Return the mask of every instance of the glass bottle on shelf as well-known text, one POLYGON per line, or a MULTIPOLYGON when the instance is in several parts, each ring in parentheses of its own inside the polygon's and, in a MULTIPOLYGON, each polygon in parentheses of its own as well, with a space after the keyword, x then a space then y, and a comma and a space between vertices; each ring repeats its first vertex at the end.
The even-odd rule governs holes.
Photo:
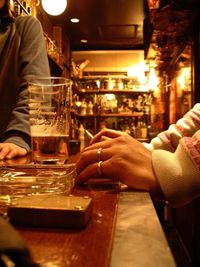
POLYGON ((131 121, 130 126, 130 135, 133 137, 137 136, 136 135, 136 131, 135 118, 131 121))
POLYGON ((117 89, 119 90, 123 90, 123 86, 124 87, 122 79, 118 79, 117 84, 117 89))
POLYGON ((22 4, 24 8, 25 10, 26 8, 26 1, 23 1, 22 4))
POLYGON ((77 138, 78 125, 78 121, 74 118, 72 118, 71 121, 71 138, 72 140, 76 140, 77 138))
POLYGON ((140 128, 140 136, 142 139, 146 139, 148 135, 148 128, 145 120, 144 117, 141 121, 140 128))
POLYGON ((37 17, 37 8, 35 7, 39 6, 40 2, 39 0, 29 0, 30 4, 30 8, 31 6, 30 10, 30 14, 33 16, 37 17))
POLYGON ((26 10, 26 1, 22 1, 21 5, 20 6, 20 16, 24 16, 27 15, 26 10))
POLYGON ((20 7, 18 3, 16 2, 18 1, 13 1, 13 9, 15 16, 19 16, 20 14, 20 7))
POLYGON ((31 7, 30 0, 26 0, 26 7, 28 14, 31 14, 31 7))
POLYGON ((90 100, 87 106, 87 113, 88 115, 92 115, 93 113, 93 105, 91 101, 90 100))
POLYGON ((84 98, 81 102, 81 104, 79 108, 81 116, 82 115, 86 115, 87 113, 87 104, 84 98))
POLYGON ((78 138, 80 142, 80 151, 82 151, 84 149, 85 145, 85 130, 83 126, 83 124, 80 124, 78 131, 78 138))

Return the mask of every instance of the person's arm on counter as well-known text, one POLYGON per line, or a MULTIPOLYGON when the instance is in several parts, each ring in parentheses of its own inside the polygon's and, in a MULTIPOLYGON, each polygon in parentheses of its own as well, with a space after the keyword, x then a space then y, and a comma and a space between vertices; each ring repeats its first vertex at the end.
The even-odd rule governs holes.
POLYGON ((28 84, 28 79, 32 76, 50 76, 46 47, 42 27, 39 21, 35 17, 28 16, 13 18, 11 15, 8 23, 8 14, 6 12, 10 14, 8 0, 5 0, 5 4, 1 15, 2 16, 1 21, 3 21, 3 11, 7 20, 7 23, 1 23, 0 28, 1 31, 0 36, 0 88, 1 92, 0 107, 1 120, 0 127, 0 159, 9 158, 26 155, 30 150, 30 131, 28 111, 28 92, 27 88, 28 84))
MULTIPOLYGON (((195 104, 193 108, 184 115, 183 118, 179 119, 176 123, 177 124, 171 124, 167 130, 160 133, 154 138, 152 139, 150 143, 143 143, 143 145, 151 151, 155 149, 163 149, 169 151, 174 152, 178 144, 180 139, 185 136, 189 136, 191 137, 197 131, 200 129, 200 103, 196 104, 195 104)), ((109 129, 105 129, 96 134, 92 140, 91 144, 94 143, 98 142, 105 138, 114 138, 122 135, 126 135, 126 133, 120 131, 116 131, 109 129)))
MULTIPOLYGON (((160 141, 156 138, 157 149, 151 144, 151 150, 146 148, 143 144, 131 137, 118 131, 109 130, 105 130, 97 134, 94 138, 91 145, 83 151, 77 165, 78 176, 77 177, 77 183, 81 183, 93 177, 98 177, 97 152, 98 148, 102 147, 102 162, 101 166, 103 175, 112 178, 119 178, 120 181, 133 188, 147 190, 163 199, 164 192, 164 199, 168 201, 171 206, 177 206, 184 205, 200 195, 200 130, 200 106, 198 103, 190 112, 185 115, 183 119, 178 121, 176 125, 172 126, 163 134, 158 137, 160 141), (166 140, 172 139, 173 149, 169 149, 169 141, 165 142, 165 136, 170 137, 166 140), (103 135, 112 139, 100 141, 103 135), (194 132, 197 132, 191 137, 194 132)), ((152 142, 154 144, 155 138, 152 142)))
POLYGON ((180 206, 185 204, 200 196, 200 129, 191 137, 184 137, 180 139, 179 144, 177 148, 174 153, 159 149, 152 152, 152 165, 160 186, 166 198, 171 206, 180 206))
POLYGON ((162 132, 158 134, 158 136, 151 140, 150 144, 146 143, 143 144, 150 150, 159 149, 169 150, 168 151, 174 152, 178 145, 181 138, 185 136, 189 136, 191 137, 197 131, 200 129, 200 103, 198 103, 188 112, 180 119, 175 123, 177 124, 171 124, 167 130, 162 132))

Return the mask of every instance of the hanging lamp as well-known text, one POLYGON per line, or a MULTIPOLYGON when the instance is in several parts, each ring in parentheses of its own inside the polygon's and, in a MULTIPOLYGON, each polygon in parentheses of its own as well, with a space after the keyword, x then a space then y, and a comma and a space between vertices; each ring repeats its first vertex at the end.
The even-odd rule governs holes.
POLYGON ((58 1, 52 0, 42 0, 41 3, 44 10, 44 11, 50 15, 55 16, 57 16, 63 13, 65 10, 67 6, 67 0, 56 0, 58 1))

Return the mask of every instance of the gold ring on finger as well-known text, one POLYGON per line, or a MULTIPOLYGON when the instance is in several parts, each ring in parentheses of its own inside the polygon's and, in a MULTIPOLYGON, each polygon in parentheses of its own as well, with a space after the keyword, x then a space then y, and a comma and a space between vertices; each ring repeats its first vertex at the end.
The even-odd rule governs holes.
POLYGON ((99 176, 102 176, 103 172, 102 169, 102 165, 103 161, 99 161, 97 164, 97 169, 99 176))
POLYGON ((100 148, 97 150, 98 160, 99 162, 102 161, 102 148, 100 148))

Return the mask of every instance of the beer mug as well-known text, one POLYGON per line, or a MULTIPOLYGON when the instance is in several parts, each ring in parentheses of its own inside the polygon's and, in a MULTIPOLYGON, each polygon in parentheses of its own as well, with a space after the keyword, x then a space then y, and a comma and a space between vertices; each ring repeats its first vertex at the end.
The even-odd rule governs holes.
POLYGON ((28 85, 29 99, 29 113, 31 136, 31 144, 33 161, 36 163, 45 164, 63 164, 67 163, 69 154, 68 151, 70 112, 70 104, 69 106, 70 97, 71 81, 68 79, 60 77, 35 77, 30 80, 28 85))

